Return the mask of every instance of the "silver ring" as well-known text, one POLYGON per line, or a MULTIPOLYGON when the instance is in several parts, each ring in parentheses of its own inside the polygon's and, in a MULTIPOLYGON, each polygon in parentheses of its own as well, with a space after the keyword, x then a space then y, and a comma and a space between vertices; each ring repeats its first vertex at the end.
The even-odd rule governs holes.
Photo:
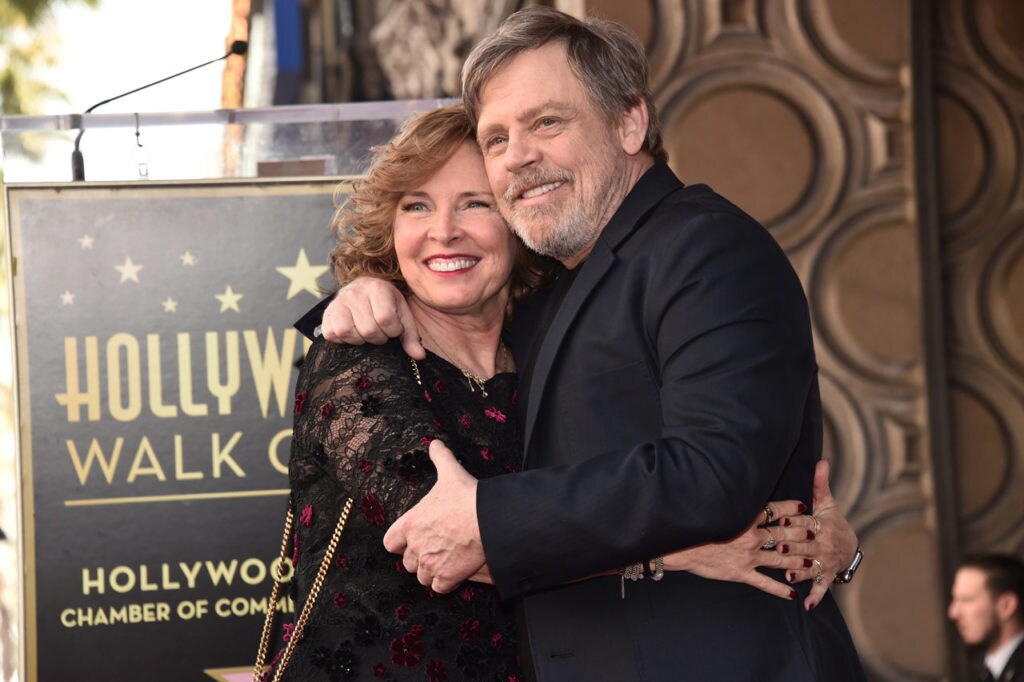
POLYGON ((768 525, 773 521, 774 517, 774 511, 770 503, 765 505, 763 510, 765 514, 765 522, 761 525, 768 525))
POLYGON ((777 542, 770 528, 766 527, 764 529, 768 532, 769 536, 768 541, 764 543, 761 547, 762 550, 773 550, 777 546, 777 542))
POLYGON ((815 584, 820 584, 824 582, 823 567, 821 563, 818 559, 812 559, 812 564, 816 567, 818 572, 814 577, 815 584))

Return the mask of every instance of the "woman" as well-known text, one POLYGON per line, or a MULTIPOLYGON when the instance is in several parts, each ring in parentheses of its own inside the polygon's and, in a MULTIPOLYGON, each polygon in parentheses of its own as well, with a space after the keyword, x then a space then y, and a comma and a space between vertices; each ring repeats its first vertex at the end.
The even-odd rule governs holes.
MULTIPOLYGON (((331 257, 340 284, 367 273, 392 280, 405 292, 428 354, 423 362, 410 359, 395 339, 383 346, 340 346, 316 340, 304 361, 297 384, 290 476, 295 533, 285 537, 297 569, 292 584, 298 624, 285 630, 284 678, 298 680, 385 679, 485 679, 506 682, 519 679, 513 615, 490 586, 468 582, 451 594, 439 595, 420 585, 381 544, 386 528, 433 486, 436 475, 425 451, 433 438, 445 441, 472 475, 482 477, 513 471, 520 458, 515 367, 500 335, 507 311, 544 279, 544 263, 517 242, 497 212, 471 126, 459 104, 413 117, 390 143, 377 151, 372 167, 335 218, 338 245, 331 257), (335 550, 329 549, 341 518, 348 518, 335 550)), ((753 530, 711 551, 759 564, 762 542, 797 538, 804 529, 753 530)), ((772 554, 772 565, 787 567, 807 578, 801 543, 787 556, 772 554)), ((666 570, 695 568, 693 550, 665 557, 666 570)), ((792 599, 791 589, 766 578, 768 591, 792 599)), ((773 514, 796 514, 800 511, 795 503, 775 503, 773 514)))

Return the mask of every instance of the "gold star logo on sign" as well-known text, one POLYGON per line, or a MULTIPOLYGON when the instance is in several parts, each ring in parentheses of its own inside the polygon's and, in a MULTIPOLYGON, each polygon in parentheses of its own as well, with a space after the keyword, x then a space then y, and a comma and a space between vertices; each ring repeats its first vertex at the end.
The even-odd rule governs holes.
POLYGON ((224 293, 215 295, 215 297, 221 302, 220 312, 224 312, 230 309, 239 312, 238 301, 245 295, 234 293, 230 285, 227 285, 224 293))
POLYGON ((130 257, 126 257, 124 265, 114 266, 115 269, 121 273, 120 284, 130 280, 139 283, 138 272, 144 267, 140 265, 135 264, 131 261, 130 257))
POLYGON ((203 671, 209 677, 220 682, 251 682, 253 675, 253 666, 246 667, 207 669, 203 671))
POLYGON ((317 278, 328 270, 327 266, 314 266, 309 262, 304 249, 300 249, 295 265, 276 267, 277 271, 290 280, 289 288, 286 299, 290 299, 302 291, 306 291, 316 297, 320 297, 321 293, 317 285, 317 278))

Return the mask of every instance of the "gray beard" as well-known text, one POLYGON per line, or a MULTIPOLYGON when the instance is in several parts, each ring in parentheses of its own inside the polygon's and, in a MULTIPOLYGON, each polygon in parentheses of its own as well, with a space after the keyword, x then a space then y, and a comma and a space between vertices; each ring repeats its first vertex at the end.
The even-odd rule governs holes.
POLYGON ((572 211, 570 215, 554 224, 553 228, 539 235, 530 232, 526 227, 532 219, 545 218, 542 212, 516 210, 508 219, 513 231, 524 243, 529 248, 537 253, 563 261, 570 260, 590 246, 594 236, 593 227, 589 225, 582 211, 572 211), (529 213, 533 215, 523 215, 529 213))

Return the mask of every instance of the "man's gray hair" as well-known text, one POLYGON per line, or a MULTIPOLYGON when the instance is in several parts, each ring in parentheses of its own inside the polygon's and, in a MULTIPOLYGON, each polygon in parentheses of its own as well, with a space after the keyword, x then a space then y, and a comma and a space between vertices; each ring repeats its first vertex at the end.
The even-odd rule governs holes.
POLYGON ((643 147, 658 161, 667 161, 649 82, 648 65, 644 47, 633 33, 616 22, 593 18, 580 20, 554 9, 541 6, 531 6, 511 14, 497 30, 474 47, 463 66, 462 77, 463 100, 474 126, 477 124, 481 92, 490 79, 503 67, 519 54, 558 41, 564 45, 569 65, 593 104, 602 111, 608 122, 617 121, 619 116, 642 102, 646 103, 649 119, 648 129, 643 147))

